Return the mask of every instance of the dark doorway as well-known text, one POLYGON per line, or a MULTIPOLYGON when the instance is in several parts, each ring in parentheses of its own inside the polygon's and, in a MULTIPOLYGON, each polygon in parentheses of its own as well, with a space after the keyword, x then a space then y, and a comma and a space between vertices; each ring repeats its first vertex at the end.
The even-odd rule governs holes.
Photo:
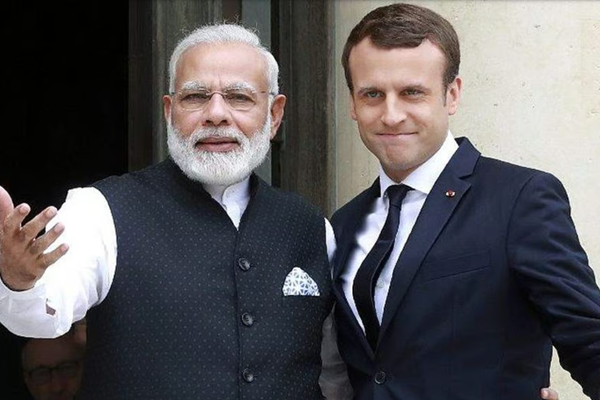
MULTIPOLYGON (((58 1, 35 3, 11 0, 3 13, 3 62, 6 73, 2 85, 4 96, 3 120, 5 125, 0 136, 0 184, 11 194, 15 205, 25 201, 30 204, 34 214, 49 205, 61 206, 68 188, 86 185, 106 175, 126 173, 128 163, 127 156, 128 2, 107 3, 80 1, 58 1)), ((0 325, 0 398, 9 400, 26 399, 19 372, 19 340, 0 325)))
POLYGON ((36 213, 48 205, 60 206, 68 188, 88 184, 105 175, 125 172, 127 168, 127 94, 128 2, 116 2, 108 8, 97 2, 59 1, 37 3, 13 2, 11 16, 11 32, 5 32, 5 42, 15 51, 5 52, 15 57, 3 57, 9 72, 5 90, 12 100, 9 108, 4 108, 5 121, 11 121, 11 128, 3 130, 0 145, 0 183, 12 196, 15 203, 28 202, 36 213))

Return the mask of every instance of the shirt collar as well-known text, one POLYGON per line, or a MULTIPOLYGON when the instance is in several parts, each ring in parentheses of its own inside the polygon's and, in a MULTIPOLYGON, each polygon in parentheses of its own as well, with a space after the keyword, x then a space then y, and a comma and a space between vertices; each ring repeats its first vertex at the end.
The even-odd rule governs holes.
MULTIPOLYGON (((448 131, 446 138, 438 151, 431 157, 406 177, 402 182, 417 191, 428 194, 444 169, 458 148, 458 146, 451 132, 448 131)), ((387 176, 380 164, 380 174, 379 172, 381 196, 382 197, 388 187, 397 183, 387 176)))
POLYGON ((221 185, 203 184, 204 189, 210 194, 212 198, 221 204, 229 202, 242 203, 247 203, 250 196, 250 180, 249 177, 239 182, 229 186, 221 185))

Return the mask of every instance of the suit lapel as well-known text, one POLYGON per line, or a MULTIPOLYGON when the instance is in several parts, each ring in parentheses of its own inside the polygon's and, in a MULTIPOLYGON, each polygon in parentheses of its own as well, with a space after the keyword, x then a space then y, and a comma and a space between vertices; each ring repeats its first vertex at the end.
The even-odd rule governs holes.
POLYGON ((337 237, 338 242, 333 266, 334 268, 333 273, 334 281, 337 281, 342 273, 345 269, 347 260, 350 254, 356 245, 356 236, 357 232, 363 225, 365 216, 376 198, 380 196, 380 192, 379 179, 376 179, 372 185, 368 189, 364 191, 356 198, 352 210, 349 211, 350 217, 345 220, 343 230, 341 237, 337 237))
POLYGON ((365 217, 376 198, 380 196, 380 190, 379 179, 376 179, 370 187, 355 198, 352 210, 349 213, 351 218, 347 218, 344 223, 343 233, 338 240, 338 245, 333 262, 333 290, 337 300, 337 306, 350 324, 356 336, 361 338, 361 342, 366 352, 372 357, 374 356, 373 351, 370 346, 362 329, 354 315, 343 291, 340 275, 344 272, 347 264, 348 258, 356 246, 356 235, 358 230, 362 227, 365 217))
POLYGON ((460 146, 434 185, 426 200, 396 265, 392 278, 383 316, 380 332, 380 338, 384 334, 402 301, 413 279, 423 262, 424 258, 463 197, 470 188, 470 184, 462 179, 471 174, 473 170, 480 153, 472 146, 468 140, 463 138, 457 140, 460 146))

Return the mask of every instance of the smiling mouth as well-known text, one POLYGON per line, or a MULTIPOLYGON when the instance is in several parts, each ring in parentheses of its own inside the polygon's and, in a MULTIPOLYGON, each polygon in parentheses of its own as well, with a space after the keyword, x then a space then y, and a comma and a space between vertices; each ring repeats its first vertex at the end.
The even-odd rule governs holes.
POLYGON ((417 132, 382 132, 377 134, 380 136, 396 137, 403 136, 409 136, 417 134, 417 132))
POLYGON ((238 148, 239 144, 237 140, 232 138, 224 137, 210 137, 199 140, 196 144, 196 148, 203 151, 212 152, 225 152, 234 150, 238 148))

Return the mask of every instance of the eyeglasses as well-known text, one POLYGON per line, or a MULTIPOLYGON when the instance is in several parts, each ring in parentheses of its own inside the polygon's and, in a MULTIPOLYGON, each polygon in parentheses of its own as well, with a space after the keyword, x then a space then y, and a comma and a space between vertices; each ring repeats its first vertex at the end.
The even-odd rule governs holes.
POLYGON ((59 364, 53 367, 40 367, 27 371, 25 371, 28 376, 31 383, 35 385, 40 385, 45 384, 51 381, 53 374, 62 379, 76 377, 80 370, 81 360, 76 360, 74 361, 67 361, 59 364))
POLYGON ((231 89, 233 90, 217 91, 195 90, 184 90, 169 94, 175 97, 177 103, 182 109, 191 111, 202 110, 208 105, 215 94, 221 95, 228 106, 234 110, 241 111, 247 111, 253 108, 257 104, 259 94, 275 95, 275 93, 265 91, 255 92, 244 89, 231 89))

